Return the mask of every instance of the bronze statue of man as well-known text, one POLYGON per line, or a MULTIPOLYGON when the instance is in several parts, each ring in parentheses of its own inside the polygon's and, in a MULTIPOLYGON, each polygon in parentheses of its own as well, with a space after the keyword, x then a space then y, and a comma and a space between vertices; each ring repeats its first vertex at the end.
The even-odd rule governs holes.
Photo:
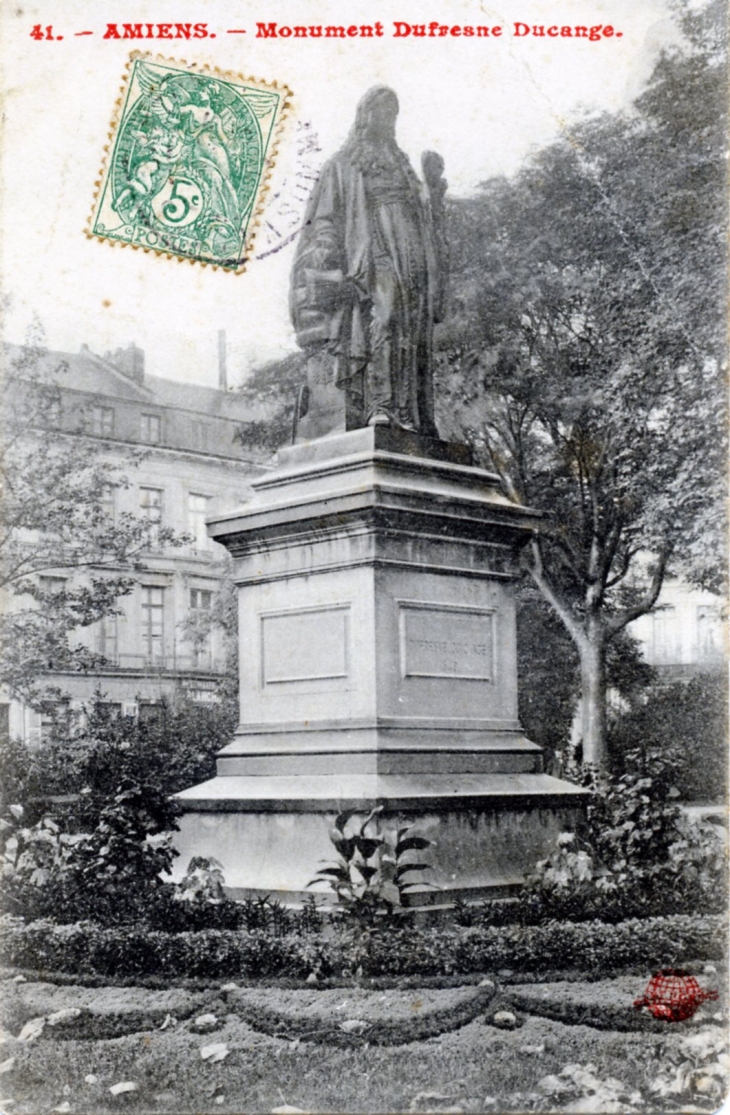
POLYGON ((433 152, 424 154, 422 162, 426 183, 422 183, 394 139, 399 100, 391 89, 377 85, 358 104, 355 123, 346 144, 324 166, 309 203, 292 272, 291 311, 299 345, 307 352, 309 383, 316 397, 316 385, 336 384, 345 394, 346 429, 383 423, 435 437, 432 376, 433 325, 442 311, 445 268, 443 229, 443 160, 433 152))

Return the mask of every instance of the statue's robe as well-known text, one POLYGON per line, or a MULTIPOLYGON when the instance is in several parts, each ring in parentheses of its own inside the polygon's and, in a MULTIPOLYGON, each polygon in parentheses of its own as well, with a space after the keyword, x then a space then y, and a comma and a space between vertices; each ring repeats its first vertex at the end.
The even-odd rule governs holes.
POLYGON ((397 164, 390 160, 360 168, 344 149, 326 163, 309 202, 292 273, 291 311, 299 345, 310 352, 317 345, 332 358, 334 381, 348 393, 349 412, 356 415, 355 424, 364 425, 376 413, 385 413, 396 424, 416 429, 428 436, 435 436, 432 378, 432 338, 434 313, 439 297, 439 278, 435 241, 427 194, 400 152, 397 164))

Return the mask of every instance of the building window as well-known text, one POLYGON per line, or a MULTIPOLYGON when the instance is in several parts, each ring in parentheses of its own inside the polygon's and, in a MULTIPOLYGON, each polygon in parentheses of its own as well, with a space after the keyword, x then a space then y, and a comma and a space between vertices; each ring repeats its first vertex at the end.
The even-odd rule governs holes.
POLYGON ((193 447, 199 449, 204 450, 208 450, 208 428, 206 423, 198 420, 193 420, 191 426, 193 441, 193 447))
POLYGON ((46 575, 39 576, 39 587, 44 596, 48 596, 64 592, 66 587, 66 579, 60 576, 46 575))
POLYGON ((199 613, 203 613, 210 612, 212 605, 213 591, 208 589, 202 589, 194 588, 190 590, 190 607, 192 612, 199 613))
POLYGON ((62 423, 63 411, 61 398, 54 396, 48 399, 46 403, 46 411, 44 417, 45 425, 49 428, 58 428, 62 423))
POLYGON ((653 629, 652 634, 652 641, 653 663, 659 665, 667 665, 676 664, 678 660, 677 635, 677 624, 676 609, 672 607, 663 607, 652 614, 653 629))
POLYGON ((159 444, 161 440, 161 416, 154 414, 143 414, 141 416, 140 436, 142 441, 152 444, 159 444))
POLYGON ((100 506, 105 516, 113 522, 115 521, 115 512, 116 508, 115 491, 114 487, 108 487, 102 493, 100 499, 100 506))
POLYGON ((40 732, 41 742, 48 742, 55 737, 56 719, 56 713, 55 706, 50 702, 45 702, 40 711, 40 732))
POLYGON ((68 701, 45 701, 41 707, 40 714, 40 732, 41 742, 47 742, 51 740, 64 738, 70 732, 70 707, 68 701))
POLYGON ((110 407, 95 405, 92 409, 92 434, 99 436, 107 436, 113 434, 114 430, 114 409, 110 407))
POLYGON ((118 651, 118 638, 117 615, 109 615, 102 618, 99 624, 98 637, 98 653, 110 664, 116 664, 118 651))
POLYGON ((703 662, 712 662, 722 659, 722 626, 719 608, 714 605, 699 605, 697 609, 697 627, 698 661, 703 662))
POLYGON ((208 512, 208 496, 194 493, 188 493, 188 531, 193 537, 192 547, 197 550, 207 550, 209 546, 209 538, 205 522, 208 512))
MULTIPOLYGON (((67 590, 67 580, 63 577, 48 575, 41 575, 38 579, 38 586, 41 597, 36 601, 40 610, 64 603, 64 599, 61 595, 67 590)), ((54 651, 52 644, 48 651, 48 656, 45 660, 45 668, 51 670, 63 668, 63 663, 54 651)))
POLYGON ((163 491, 156 488, 140 487, 140 512, 142 517, 147 520, 150 525, 149 541, 151 545, 159 545, 160 527, 162 516, 162 507, 163 491))
POLYGON ((161 662, 164 652, 164 588, 156 586, 142 586, 141 593, 141 602, 142 614, 141 633, 143 652, 147 660, 153 662, 161 662))
POLYGON ((165 717, 165 706, 161 703, 150 701, 140 701, 139 705, 138 716, 139 722, 149 728, 160 729, 164 727, 165 717))
POLYGON ((117 721, 122 715, 122 702, 104 701, 95 701, 94 707, 96 712, 103 721, 107 723, 117 721))
POLYGON ((212 661, 212 644, 210 620, 213 598, 213 591, 209 589, 191 588, 190 593, 190 610, 193 621, 193 628, 192 633, 194 666, 199 669, 210 668, 212 661))

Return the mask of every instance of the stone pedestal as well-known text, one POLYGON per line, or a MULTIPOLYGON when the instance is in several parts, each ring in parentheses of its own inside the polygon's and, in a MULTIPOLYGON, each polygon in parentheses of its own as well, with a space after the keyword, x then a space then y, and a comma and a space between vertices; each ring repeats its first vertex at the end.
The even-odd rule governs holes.
POLYGON ((241 721, 233 742, 219 753, 216 778, 178 794, 184 810, 178 844, 182 871, 192 854, 216 856, 233 895, 258 891, 297 901, 322 861, 335 857, 328 833, 338 812, 383 806, 385 824, 413 822, 433 840, 431 879, 443 889, 413 896, 413 901, 447 902, 455 897, 503 893, 516 884, 562 829, 572 825, 585 797, 580 789, 543 773, 541 749, 525 738, 517 718, 515 621, 512 585, 517 551, 537 525, 536 515, 502 496, 495 476, 470 465, 467 449, 381 426, 328 437, 280 451, 278 469, 255 482, 255 498, 240 511, 209 523, 209 534, 232 552, 239 591, 241 721))

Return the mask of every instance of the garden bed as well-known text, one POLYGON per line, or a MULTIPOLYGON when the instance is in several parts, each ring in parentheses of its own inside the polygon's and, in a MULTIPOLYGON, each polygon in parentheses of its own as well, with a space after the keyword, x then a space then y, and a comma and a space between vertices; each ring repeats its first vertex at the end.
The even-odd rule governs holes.
MULTIPOLYGON (((15 999, 19 1006, 2 1055, 14 1063, 2 1076, 2 1095, 15 1098, 12 1110, 22 1115, 54 1110, 102 1115, 123 1110, 143 1115, 153 1112, 268 1112, 287 1104, 305 1111, 337 1112, 386 1111, 421 1112, 556 1111, 575 1096, 552 1091, 568 1065, 581 1065, 600 1082, 618 1078, 627 1096, 641 1088, 645 1102, 608 1110, 678 1110, 681 1104, 671 1096, 663 1103, 649 1092, 655 1076, 677 1062, 683 1039, 710 1030, 721 1035, 721 1026, 695 1020, 677 1025, 665 1024, 660 1032, 622 1033, 523 1013, 524 1026, 510 1033, 491 1024, 501 992, 472 1020, 420 1036, 410 1033, 408 1044, 372 1043, 364 1032, 341 1042, 342 1024, 356 1020, 399 1026, 404 1037, 411 1015, 455 1021, 461 1007, 474 1002, 479 989, 472 984, 444 989, 305 989, 217 988, 190 996, 187 989, 172 985, 166 993, 131 987, 89 988, 5 981, 3 1000, 15 999), (19 1028, 27 1017, 72 1008, 94 1015, 95 1032, 62 1035, 61 1025, 35 1040, 19 1041, 19 1028), (262 1007, 281 1019, 320 1030, 320 1040, 308 1041, 284 1028, 277 1034, 257 1029, 262 1007), (196 1016, 212 1011, 217 1017, 214 1033, 196 1033, 196 1016), (217 1063, 202 1055, 213 1042, 226 1047, 226 1057, 217 1063), (109 1090, 123 1081, 136 1089, 116 1096, 109 1090), (146 1019, 144 1029, 119 1030, 122 1020, 129 1028, 146 1019), (168 1007, 170 1017, 162 1029, 159 1020, 168 1007)), ((554 1001, 589 1002, 597 990, 611 1006, 629 1005, 643 989, 645 976, 608 979, 599 984, 568 981, 524 987, 525 994, 554 1001)), ((694 1109, 712 1111, 717 1105, 710 1102, 694 1109)))

